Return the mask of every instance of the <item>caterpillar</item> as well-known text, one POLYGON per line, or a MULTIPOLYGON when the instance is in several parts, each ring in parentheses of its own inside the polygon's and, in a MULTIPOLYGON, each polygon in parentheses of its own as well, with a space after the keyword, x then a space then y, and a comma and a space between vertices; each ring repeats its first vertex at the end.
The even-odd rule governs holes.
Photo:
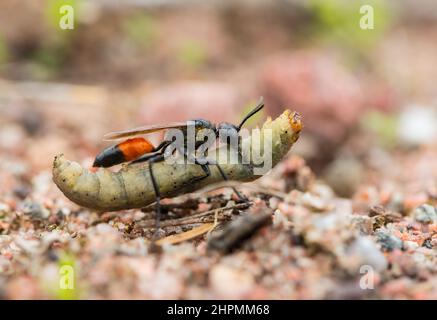
MULTIPOLYGON (((92 172, 73 161, 67 159, 61 154, 55 157, 53 164, 53 181, 68 199, 81 206, 103 212, 142 208, 156 201, 147 162, 123 166, 119 171, 113 172, 104 168, 99 168, 96 172, 92 172)), ((259 164, 254 162, 251 155, 256 154, 270 157, 272 167, 284 158, 298 138, 302 128, 301 116, 296 112, 286 111, 274 120, 268 119, 263 125, 258 134, 253 133, 249 137, 242 139, 242 150, 250 150, 246 154, 242 153, 236 161, 223 164, 221 166, 231 180, 245 182, 253 181, 261 176, 256 169, 259 164)), ((170 163, 165 162, 155 163, 153 167, 162 196, 167 198, 191 192, 216 182, 222 181, 222 177, 215 166, 211 166, 211 176, 204 178, 205 173, 198 165, 189 163, 170 163)), ((219 148, 213 154, 208 154, 208 158, 216 158, 220 151, 230 152, 226 145, 219 148)))

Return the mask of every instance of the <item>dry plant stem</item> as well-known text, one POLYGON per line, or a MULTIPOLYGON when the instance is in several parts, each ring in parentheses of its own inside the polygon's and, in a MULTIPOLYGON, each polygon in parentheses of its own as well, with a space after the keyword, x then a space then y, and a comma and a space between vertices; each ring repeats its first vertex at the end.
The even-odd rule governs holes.
POLYGON ((214 222, 212 226, 207 233, 207 237, 209 237, 213 230, 219 225, 218 216, 218 210, 216 210, 214 214, 214 222))
MULTIPOLYGON (((125 166, 116 173, 102 168, 93 173, 82 167, 78 163, 67 160, 63 155, 59 155, 54 158, 53 171, 53 179, 55 183, 68 199, 81 206, 100 211, 113 211, 136 208, 142 208, 155 201, 155 195, 150 177, 147 163, 142 163, 125 166)), ((172 197, 193 191, 223 180, 216 166, 210 166, 211 174, 208 178, 201 179, 206 176, 200 166, 193 164, 172 164, 165 162, 154 163, 154 170, 162 197, 172 197)), ((269 119, 264 124, 259 135, 252 135, 242 140, 243 146, 253 150, 258 154, 264 154, 264 139, 270 132, 272 139, 272 165, 275 166, 288 152, 299 136, 302 126, 298 113, 287 111, 273 121, 269 119)), ((230 180, 245 182, 254 180, 260 177, 254 174, 254 164, 247 159, 243 163, 229 164, 220 164, 224 171, 230 180)), ((213 153, 209 158, 213 159, 218 153, 213 153)), ((227 150, 227 146, 222 146, 227 150)))
MULTIPOLYGON (((162 220, 160 224, 161 227, 177 226, 190 224, 209 223, 215 220, 215 215, 219 221, 227 219, 223 214, 223 213, 230 210, 239 209, 246 209, 249 205, 246 203, 210 210, 200 213, 177 219, 162 220)), ((136 225, 143 228, 155 228, 155 219, 149 219, 138 222, 136 225)))
MULTIPOLYGON (((257 185, 253 184, 241 186, 240 182, 232 181, 224 181, 216 183, 209 186, 207 186, 195 192, 193 196, 199 195, 203 195, 221 188, 232 187, 241 187, 244 189, 251 190, 251 191, 276 197, 282 200, 286 200, 287 194, 283 192, 276 190, 268 190, 257 185)), ((190 195, 184 195, 175 199, 181 201, 190 199, 190 195)))
POLYGON ((215 224, 209 223, 199 226, 192 228, 194 229, 179 234, 171 235, 157 241, 156 244, 161 245, 177 244, 178 243, 196 238, 202 235, 211 231, 215 224))

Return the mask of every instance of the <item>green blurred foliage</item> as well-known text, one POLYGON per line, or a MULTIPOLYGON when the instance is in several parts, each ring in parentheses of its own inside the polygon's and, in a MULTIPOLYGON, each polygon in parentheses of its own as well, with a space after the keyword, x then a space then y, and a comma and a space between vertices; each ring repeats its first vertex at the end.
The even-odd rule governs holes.
POLYGON ((3 64, 6 63, 9 57, 8 47, 5 41, 1 35, 0 36, 0 69, 1 69, 3 64))
POLYGON ((38 49, 32 56, 32 61, 34 65, 34 70, 36 73, 35 75, 39 78, 49 78, 56 75, 57 71, 62 67, 65 62, 66 58, 67 50, 66 46, 61 42, 56 42, 56 43, 45 46, 38 49))
POLYGON ((122 28, 124 32, 131 41, 136 45, 140 47, 145 49, 149 48, 153 45, 156 38, 157 30, 157 25, 155 19, 147 13, 141 13, 127 18, 123 21, 122 28))
POLYGON ((36 51, 31 56, 31 63, 30 67, 33 77, 40 80, 46 80, 55 77, 66 61, 73 34, 72 32, 77 28, 77 17, 80 7, 81 0, 47 0, 45 3, 45 21, 49 27, 47 36, 36 51), (74 30, 64 30, 60 28, 59 23, 62 16, 59 9, 65 5, 69 5, 73 7, 74 11, 74 30))
POLYGON ((191 39, 189 40, 185 40, 178 49, 177 56, 178 59, 183 65, 193 69, 197 69, 201 67, 206 64, 207 58, 207 54, 206 49, 204 45, 198 41, 191 39))
MULTIPOLYGON (((58 264, 60 270, 63 266, 70 266, 73 268, 74 272, 74 288, 72 289, 63 289, 59 286, 57 291, 56 294, 57 299, 64 300, 74 300, 79 299, 79 292, 77 278, 77 269, 75 259, 72 255, 66 253, 59 259, 58 264)), ((62 274, 58 276, 62 277, 62 274)))
POLYGON ((343 45, 347 45, 359 49, 363 49, 373 45, 386 31, 391 19, 390 12, 387 3, 383 0, 309 0, 308 5, 316 20, 315 29, 316 33, 323 39, 330 42, 335 42, 343 45), (374 29, 360 29, 360 21, 364 14, 359 12, 362 5, 369 5, 373 7, 374 19, 374 29))
POLYGON ((76 27, 77 21, 77 15, 79 12, 81 0, 47 0, 45 6, 46 4, 45 11, 45 18, 47 23, 52 26, 54 30, 59 31, 63 33, 67 33, 73 30, 64 30, 59 27, 59 23, 61 15, 60 12, 60 8, 65 5, 68 5, 74 8, 74 24, 76 27))
POLYGON ((392 148, 396 146, 397 142, 397 129, 399 124, 396 116, 391 114, 386 114, 376 111, 369 111, 363 116, 361 124, 364 129, 371 132, 376 135, 378 139, 378 143, 382 146, 386 148, 392 148))

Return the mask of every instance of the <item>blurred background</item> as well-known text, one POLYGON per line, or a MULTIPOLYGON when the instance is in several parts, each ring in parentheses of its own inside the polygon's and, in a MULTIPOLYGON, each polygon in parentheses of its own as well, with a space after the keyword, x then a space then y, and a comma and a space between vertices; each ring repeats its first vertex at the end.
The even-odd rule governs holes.
POLYGON ((201 118, 217 121, 238 121, 260 96, 265 96, 267 108, 250 125, 258 123, 268 115, 275 116, 287 108, 303 113, 305 131, 293 152, 304 157, 314 171, 331 185, 339 196, 351 197, 365 183, 385 186, 414 179, 412 190, 428 189, 433 170, 433 145, 436 137, 437 57, 437 8, 432 0, 364 1, 330 0, 226 1, 131 0, 122 2, 113 0, 59 0, 33 1, 1 0, 0 7, 0 167, 3 194, 9 193, 16 176, 29 185, 35 176, 41 174, 48 180, 53 156, 61 152, 89 167, 97 152, 106 145, 100 139, 105 132, 147 124, 201 118), (74 8, 74 30, 64 30, 59 27, 60 7, 66 4, 74 8), (363 4, 372 5, 374 16, 373 29, 360 29, 360 9, 363 4))
MULTIPOLYGON (((434 0, 243 0, 186 0, 0 0, 0 298, 174 298, 306 299, 379 297, 416 298, 436 297, 437 210, 431 205, 437 201, 437 58, 437 7, 434 0), (200 118, 237 123, 262 95, 267 105, 247 126, 261 124, 267 116, 275 117, 285 109, 298 110, 303 116, 304 129, 289 158, 256 183, 266 190, 280 190, 292 199, 292 204, 272 198, 268 205, 275 211, 273 227, 268 226, 244 249, 220 259, 205 254, 206 240, 186 242, 159 255, 147 255, 147 229, 142 225, 152 212, 138 210, 100 214, 74 205, 53 185, 51 169, 54 155, 61 153, 89 168, 96 154, 108 144, 102 140, 103 133, 142 125, 200 118), (359 263, 379 266, 382 290, 372 292, 356 288, 359 263), (58 285, 59 265, 78 266, 79 290, 64 290, 58 285), (74 11, 73 29, 60 29, 60 7, 69 5, 74 11), (356 230, 346 223, 352 215, 361 233, 354 243, 356 230), (361 8, 372 8, 373 19, 366 19, 371 12, 361 8)), ((208 210, 214 206, 202 197, 198 211, 208 210)), ((169 235, 190 229, 169 228, 169 235)))

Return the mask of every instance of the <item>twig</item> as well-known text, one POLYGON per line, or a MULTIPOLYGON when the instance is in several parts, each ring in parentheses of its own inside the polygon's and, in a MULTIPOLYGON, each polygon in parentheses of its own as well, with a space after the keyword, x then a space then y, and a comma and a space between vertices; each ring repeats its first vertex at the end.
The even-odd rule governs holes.
MULTIPOLYGON (((179 203, 184 203, 190 201, 197 198, 202 195, 204 195, 216 190, 224 188, 237 187, 241 189, 251 190, 260 194, 264 194, 272 196, 280 199, 286 201, 288 197, 287 194, 278 190, 269 190, 255 184, 241 184, 241 182, 235 181, 224 181, 218 182, 205 187, 200 189, 193 193, 179 196, 172 200, 179 203)), ((177 203, 172 206, 173 207, 177 207, 177 203)))
POLYGON ((211 223, 207 223, 200 226, 194 228, 188 231, 178 234, 169 236, 156 241, 156 244, 161 245, 172 244, 176 244, 185 241, 193 239, 202 235, 210 231, 211 231, 215 224, 211 223))
MULTIPOLYGON (((241 209, 245 209, 249 206, 246 202, 241 204, 238 204, 231 206, 210 210, 200 213, 189 216, 176 219, 172 219, 166 220, 161 221, 161 227, 177 226, 190 224, 201 223, 208 223, 214 220, 214 216, 209 220, 203 218, 213 214, 217 213, 217 220, 225 220, 225 217, 221 216, 220 217, 220 213, 224 213, 226 211, 237 209, 237 210, 241 209)), ((135 225, 138 227, 141 227, 146 229, 155 228, 155 219, 148 219, 139 222, 135 225)))
POLYGON ((249 238, 259 229, 263 226, 271 222, 271 219, 273 211, 269 210, 268 212, 254 213, 255 214, 250 213, 236 219, 226 226, 218 235, 210 237, 208 240, 208 250, 215 250, 223 252, 229 252, 241 244, 244 240, 249 238))

